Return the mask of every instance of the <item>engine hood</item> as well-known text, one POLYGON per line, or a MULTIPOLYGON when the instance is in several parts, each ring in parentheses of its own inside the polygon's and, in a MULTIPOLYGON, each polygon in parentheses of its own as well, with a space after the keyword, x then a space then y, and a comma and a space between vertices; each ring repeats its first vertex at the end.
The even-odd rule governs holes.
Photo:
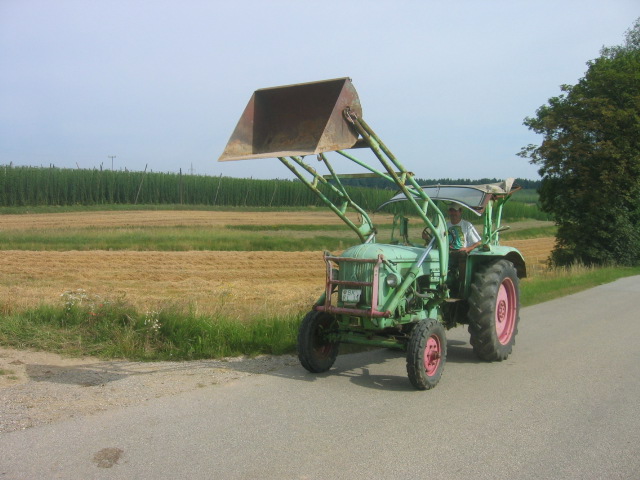
POLYGON ((346 258, 369 259, 377 259, 381 253, 387 261, 395 262, 412 262, 418 259, 424 252, 424 248, 400 245, 393 245, 377 243, 371 243, 369 244, 362 244, 351 247, 344 251, 340 256, 346 258))

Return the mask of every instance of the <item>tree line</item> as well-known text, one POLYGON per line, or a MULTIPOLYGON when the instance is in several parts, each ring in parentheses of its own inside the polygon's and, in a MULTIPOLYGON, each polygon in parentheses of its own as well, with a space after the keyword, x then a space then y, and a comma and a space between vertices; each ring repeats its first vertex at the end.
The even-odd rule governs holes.
POLYGON ((542 181, 539 191, 542 208, 553 216, 558 224, 557 245, 551 258, 556 265, 568 265, 573 263, 639 265, 640 261, 640 17, 626 33, 623 45, 602 48, 599 57, 588 62, 585 76, 574 85, 562 85, 560 95, 551 98, 523 123, 530 129, 543 136, 542 144, 525 146, 519 154, 538 166, 542 181))

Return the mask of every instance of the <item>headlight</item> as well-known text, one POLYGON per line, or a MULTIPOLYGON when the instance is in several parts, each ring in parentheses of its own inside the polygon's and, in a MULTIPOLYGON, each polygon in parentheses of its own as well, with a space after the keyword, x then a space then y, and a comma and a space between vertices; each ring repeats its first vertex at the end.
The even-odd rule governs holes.
POLYGON ((388 286, 393 287, 397 287, 400 283, 400 278, 397 274, 393 273, 389 273, 391 274, 388 274, 385 280, 388 286))

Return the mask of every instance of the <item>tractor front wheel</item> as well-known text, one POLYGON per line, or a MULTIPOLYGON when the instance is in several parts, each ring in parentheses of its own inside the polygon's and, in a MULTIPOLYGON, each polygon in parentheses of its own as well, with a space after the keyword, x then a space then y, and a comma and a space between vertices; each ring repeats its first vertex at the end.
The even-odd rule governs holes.
POLYGON ((512 263, 503 259, 487 265, 475 274, 471 288, 468 313, 470 340, 475 354, 481 359, 487 361, 501 361, 506 359, 512 351, 516 336, 519 318, 519 285, 516 270, 512 263))
POLYGON ((326 335, 336 328, 337 323, 334 317, 324 312, 311 311, 304 318, 299 329, 298 340, 298 357, 303 367, 313 373, 320 373, 329 370, 335 362, 338 353, 339 343, 328 339, 326 335))
POLYGON ((427 390, 436 386, 442 375, 446 359, 447 348, 445 330, 442 324, 434 319, 426 319, 418 322, 412 330, 407 349, 407 371, 410 382, 417 390, 427 390))

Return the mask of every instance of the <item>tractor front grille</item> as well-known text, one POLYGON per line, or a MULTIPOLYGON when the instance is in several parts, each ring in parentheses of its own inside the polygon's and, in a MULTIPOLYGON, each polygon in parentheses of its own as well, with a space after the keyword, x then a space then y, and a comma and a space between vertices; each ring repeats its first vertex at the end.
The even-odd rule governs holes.
POLYGON ((334 314, 342 314, 375 317, 391 317, 391 312, 378 311, 379 271, 384 258, 381 253, 376 259, 362 259, 331 256, 325 252, 324 258, 327 270, 325 300, 324 304, 316 306, 316 310, 334 314), (363 307, 353 306, 345 307, 332 304, 332 294, 336 291, 341 292, 343 288, 356 288, 362 290, 361 296, 358 305, 363 307), (334 269, 334 265, 338 265, 338 269, 334 269))

